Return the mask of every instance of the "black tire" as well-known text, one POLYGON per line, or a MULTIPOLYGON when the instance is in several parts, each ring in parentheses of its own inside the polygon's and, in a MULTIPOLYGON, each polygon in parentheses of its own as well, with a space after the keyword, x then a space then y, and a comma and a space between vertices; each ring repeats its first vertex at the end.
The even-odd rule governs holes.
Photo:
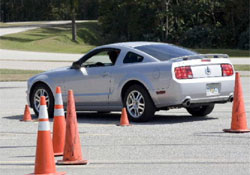
POLYGON ((210 104, 208 105, 204 105, 196 107, 192 107, 186 108, 189 113, 193 116, 197 117, 201 117, 205 116, 209 114, 213 111, 214 107, 214 104, 210 104))
POLYGON ((39 97, 39 91, 44 90, 44 94, 49 97, 47 99, 46 98, 48 110, 48 114, 50 118, 53 118, 54 108, 54 99, 53 94, 48 86, 44 84, 40 83, 41 84, 37 84, 34 88, 31 93, 30 100, 31 106, 33 109, 34 113, 38 116, 39 114, 39 110, 37 106, 38 104, 37 100, 35 100, 35 95, 37 94, 39 97), (48 106, 48 102, 49 100, 49 104, 48 106))
MULTIPOLYGON (((155 106, 149 94, 145 88, 139 85, 133 85, 129 87, 125 93, 123 101, 124 107, 126 107, 128 116, 130 120, 137 122, 144 122, 148 121, 154 117, 155 109, 156 111, 155 106), (136 96, 136 92, 140 93, 142 97, 137 103, 135 102, 136 107, 137 105, 137 110, 133 107, 131 108, 134 108, 134 113, 133 110, 129 109, 128 104, 130 101, 132 102, 129 97, 132 93, 135 93, 136 96), (136 113, 136 110, 138 114, 139 112, 139 105, 142 109, 142 103, 144 103, 144 108, 143 112, 141 109, 141 114, 135 117, 136 113)), ((138 95, 137 97, 139 97, 138 95)), ((134 106, 133 104, 132 106, 134 106)))

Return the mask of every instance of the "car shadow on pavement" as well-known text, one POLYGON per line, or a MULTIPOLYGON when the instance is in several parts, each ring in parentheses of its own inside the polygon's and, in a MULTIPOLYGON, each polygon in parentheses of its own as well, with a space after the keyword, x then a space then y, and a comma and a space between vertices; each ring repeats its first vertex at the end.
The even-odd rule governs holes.
POLYGON ((82 113, 77 113, 77 117, 78 123, 82 123, 95 124, 118 124, 120 121, 121 114, 119 113, 105 113, 89 112, 80 112, 82 113))
MULTIPOLYGON (((151 120, 147 122, 134 122, 130 121, 131 124, 136 125, 147 125, 166 124, 173 124, 189 122, 202 121, 212 120, 216 120, 219 118, 209 117, 193 117, 189 115, 155 115, 155 117, 151 120)), ((121 115, 120 113, 79 113, 77 114, 78 118, 79 119, 77 119, 79 123, 98 124, 119 124, 121 115)))
MULTIPOLYGON (((219 119, 218 118, 210 117, 209 116, 203 117, 198 117, 200 116, 193 117, 189 115, 155 115, 155 116, 151 122, 153 124, 171 124, 184 123, 200 121, 215 120, 219 119)), ((145 124, 147 124, 146 122, 145 124)))
MULTIPOLYGON (((154 115, 156 116, 151 120, 147 122, 135 122, 129 121, 134 125, 147 125, 166 124, 170 124, 185 123, 199 121, 215 120, 219 118, 216 118, 207 116, 205 117, 193 117, 189 115, 173 115, 169 114, 171 115, 154 115)), ((115 124, 113 125, 119 124, 121 115, 122 114, 117 112, 115 113, 107 113, 87 112, 79 112, 78 111, 77 116, 78 123, 95 124, 115 124)), ((23 115, 14 115, 16 116, 12 116, 2 117, 4 118, 12 120, 21 120, 23 117, 23 115)), ((36 115, 32 115, 33 122, 37 122, 37 117, 36 115)), ((50 122, 53 122, 53 118, 50 118, 50 122)))

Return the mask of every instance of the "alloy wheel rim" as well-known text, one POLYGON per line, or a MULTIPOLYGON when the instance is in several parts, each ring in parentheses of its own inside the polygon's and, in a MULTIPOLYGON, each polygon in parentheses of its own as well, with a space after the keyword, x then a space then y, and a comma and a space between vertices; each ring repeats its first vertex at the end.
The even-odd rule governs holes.
POLYGON ((37 112, 38 111, 39 113, 40 105, 40 98, 41 96, 45 96, 47 106, 49 106, 49 96, 48 92, 44 89, 39 89, 35 92, 34 96, 34 100, 33 98, 34 102, 34 106, 37 112))
POLYGON ((141 117, 144 112, 145 108, 145 101, 143 96, 139 91, 135 90, 133 91, 131 91, 127 97, 126 103, 127 109, 129 113, 133 118, 137 118, 141 117))

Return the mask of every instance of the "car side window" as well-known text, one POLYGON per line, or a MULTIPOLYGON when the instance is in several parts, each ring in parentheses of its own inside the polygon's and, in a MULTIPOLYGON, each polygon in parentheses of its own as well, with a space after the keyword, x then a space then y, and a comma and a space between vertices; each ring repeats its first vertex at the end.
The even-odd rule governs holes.
POLYGON ((110 66, 114 65, 118 56, 120 52, 119 50, 104 50, 102 51, 101 51, 95 54, 90 57, 84 62, 83 62, 81 66, 88 67, 95 67, 106 66, 110 66))
POLYGON ((143 61, 143 57, 139 55, 132 52, 128 52, 125 57, 123 61, 123 63, 127 64, 128 63, 138 63, 143 61))

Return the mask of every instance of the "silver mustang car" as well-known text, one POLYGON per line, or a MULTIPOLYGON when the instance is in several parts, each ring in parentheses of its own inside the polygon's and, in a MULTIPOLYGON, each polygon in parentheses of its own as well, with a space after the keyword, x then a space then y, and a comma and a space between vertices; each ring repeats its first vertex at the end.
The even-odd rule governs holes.
POLYGON ((74 92, 77 111, 97 111, 102 112, 121 111, 122 107, 126 107, 130 119, 134 121, 149 121, 154 115, 155 111, 160 110, 168 110, 172 108, 179 108, 184 107, 193 116, 205 116, 211 113, 216 103, 225 103, 233 100, 234 76, 234 69, 227 55, 219 54, 201 54, 170 44, 150 42, 125 42, 100 46, 92 50, 70 66, 49 71, 36 75, 28 80, 28 84, 27 97, 29 105, 33 108, 35 113, 38 114, 39 108, 39 100, 40 96, 45 96, 47 101, 49 115, 53 117, 53 111, 55 91, 56 86, 61 86, 63 99, 66 107, 67 99, 67 91, 71 88, 74 92))

